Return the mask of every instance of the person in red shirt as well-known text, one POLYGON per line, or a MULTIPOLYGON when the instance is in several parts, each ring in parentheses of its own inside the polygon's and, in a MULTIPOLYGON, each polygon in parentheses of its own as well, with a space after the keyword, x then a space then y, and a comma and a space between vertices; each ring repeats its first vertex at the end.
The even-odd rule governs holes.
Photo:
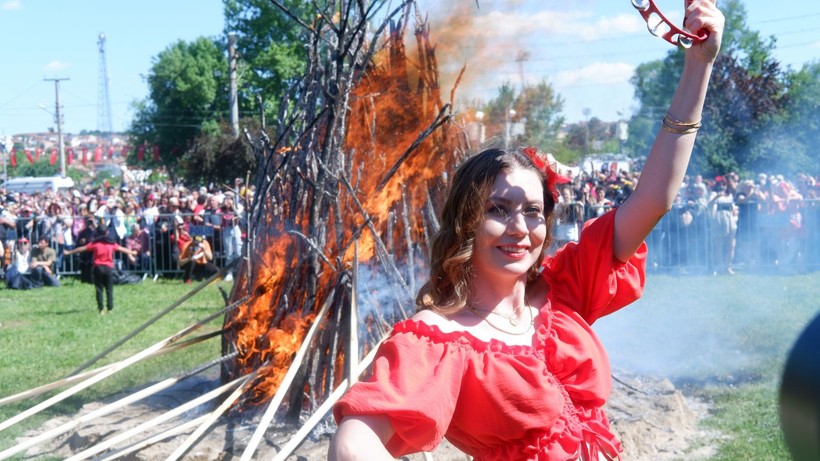
POLYGON ((687 49, 681 79, 648 157, 639 184, 624 204, 585 224, 578 242, 570 242, 546 257, 557 196, 556 177, 544 155, 531 148, 516 150, 488 149, 466 160, 455 172, 431 248, 430 275, 416 297, 417 312, 409 319, 398 323, 379 347, 367 378, 354 384, 332 409, 338 428, 327 453, 330 461, 359 459, 386 460, 433 449, 445 438, 476 461, 595 461, 620 459, 621 444, 610 428, 604 407, 612 388, 611 368, 605 350, 590 325, 629 304, 641 296, 645 278, 647 235, 670 208, 683 179, 695 141, 712 67, 720 45, 724 19, 713 0, 688 0, 684 27, 708 33, 707 39, 687 49))
POLYGON ((85 245, 68 250, 63 254, 68 255, 87 251, 92 253, 92 277, 94 282, 98 312, 102 315, 106 313, 103 302, 103 291, 105 291, 107 312, 111 312, 114 307, 113 280, 114 260, 114 252, 120 252, 126 254, 132 263, 136 261, 134 252, 117 244, 115 239, 103 227, 99 227, 92 241, 85 245))

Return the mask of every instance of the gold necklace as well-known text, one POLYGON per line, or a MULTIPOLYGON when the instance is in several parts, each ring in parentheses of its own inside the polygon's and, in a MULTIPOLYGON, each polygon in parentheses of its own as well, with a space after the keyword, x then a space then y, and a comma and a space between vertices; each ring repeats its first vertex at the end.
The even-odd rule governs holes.
MULTIPOLYGON (((502 332, 513 335, 522 335, 527 333, 534 325, 534 318, 531 307, 525 303, 525 304, 521 306, 526 306, 530 316, 530 322, 523 331, 511 331, 497 325, 490 321, 488 315, 482 315, 478 312, 483 312, 487 314, 493 314, 506 319, 514 327, 518 325, 519 319, 511 314, 506 314, 498 313, 493 311, 478 309, 468 304, 466 306, 469 311, 484 321, 493 328, 502 332)), ((516 309, 517 311, 520 307, 516 309)))
POLYGON ((527 303, 521 305, 514 308, 510 314, 501 313, 491 310, 478 309, 468 304, 468 308, 474 311, 479 312, 483 312, 489 314, 495 315, 503 318, 507 320, 513 327, 517 326, 520 319, 519 318, 522 309, 527 303))

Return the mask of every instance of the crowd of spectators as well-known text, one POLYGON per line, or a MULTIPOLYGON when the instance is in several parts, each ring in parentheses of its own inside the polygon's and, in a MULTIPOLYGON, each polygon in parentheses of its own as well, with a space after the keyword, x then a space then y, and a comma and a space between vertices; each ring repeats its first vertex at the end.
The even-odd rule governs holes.
MULTIPOLYGON (((181 277, 186 283, 207 277, 240 257, 245 237, 245 211, 253 195, 252 187, 245 188, 240 178, 230 187, 187 187, 169 184, 126 184, 121 187, 95 187, 88 186, 30 194, 0 190, 0 259, 7 287, 24 289, 59 284, 58 277, 66 273, 77 274, 84 282, 91 282, 91 262, 88 253, 65 256, 66 250, 84 245, 101 236, 101 232, 136 255, 133 261, 124 258, 117 262, 117 272, 132 275, 137 274, 142 278, 164 276, 181 277)), ((230 279, 234 276, 229 272, 225 278, 230 279)))
MULTIPOLYGON (((122 187, 82 187, 32 194, 0 192, 0 258, 7 287, 14 288, 58 286, 60 274, 78 274, 82 280, 91 283, 91 261, 87 253, 64 257, 64 251, 90 243, 101 227, 114 241, 135 253, 134 262, 124 259, 117 264, 120 271, 145 277, 174 276, 187 282, 208 277, 240 256, 245 237, 245 211, 253 193, 238 178, 231 187, 189 187, 166 184, 127 184, 122 187)), ((733 274, 735 265, 800 268, 820 263, 820 248, 818 228, 818 186, 815 178, 801 173, 790 179, 778 174, 759 173, 755 178, 742 178, 734 172, 712 178, 686 176, 671 210, 649 238, 651 266, 666 268, 704 267, 711 272, 733 274)), ((623 203, 640 181, 640 173, 605 167, 598 171, 560 176, 558 208, 553 232, 554 248, 578 239, 583 223, 623 203)))
MULTIPOLYGON (((687 176, 681 186, 672 209, 658 225, 648 240, 650 248, 650 264, 657 268, 680 269, 699 267, 713 273, 734 274, 736 264, 749 268, 779 268, 783 270, 802 270, 820 265, 820 233, 818 229, 818 184, 816 178, 803 173, 787 178, 780 174, 759 173, 754 177, 742 178, 736 173, 729 173, 706 179, 702 175, 687 176)), ((640 172, 616 171, 605 166, 601 171, 570 174, 559 187, 559 201, 553 235, 556 246, 577 239, 584 221, 602 214, 626 200, 640 180, 640 172)))

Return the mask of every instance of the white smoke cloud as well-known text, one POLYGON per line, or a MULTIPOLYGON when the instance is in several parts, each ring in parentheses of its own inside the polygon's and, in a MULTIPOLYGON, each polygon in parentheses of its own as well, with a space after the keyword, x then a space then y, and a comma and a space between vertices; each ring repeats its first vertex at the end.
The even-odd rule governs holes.
POLYGON ((486 39, 510 38, 536 34, 544 36, 582 40, 586 42, 604 39, 608 37, 639 33, 645 28, 639 16, 632 14, 620 14, 612 17, 593 19, 590 11, 566 11, 544 10, 533 13, 521 11, 502 11, 494 10, 476 17, 473 24, 475 33, 484 35, 486 39))
POLYGON ((625 63, 614 62, 610 63, 599 62, 580 68, 562 72, 559 73, 552 78, 552 82, 558 87, 565 87, 610 84, 615 84, 628 83, 635 71, 635 66, 625 63))
POLYGON ((66 69, 72 66, 68 63, 57 60, 55 60, 50 62, 44 66, 43 71, 48 72, 58 72, 66 69))
POLYGON ((19 0, 7 0, 0 5, 0 9, 7 11, 19 11, 23 9, 23 3, 19 0))
POLYGON ((7 11, 20 11, 23 7, 21 0, 7 0, 0 5, 0 9, 7 11))

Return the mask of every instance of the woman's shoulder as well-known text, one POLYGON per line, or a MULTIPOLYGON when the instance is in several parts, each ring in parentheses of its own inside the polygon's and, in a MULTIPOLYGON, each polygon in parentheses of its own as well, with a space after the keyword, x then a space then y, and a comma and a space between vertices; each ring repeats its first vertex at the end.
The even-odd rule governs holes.
POLYGON ((451 325, 452 321, 446 317, 429 309, 422 309, 415 313, 410 319, 411 320, 417 322, 421 322, 431 326, 439 327, 439 329, 452 329, 451 325))

